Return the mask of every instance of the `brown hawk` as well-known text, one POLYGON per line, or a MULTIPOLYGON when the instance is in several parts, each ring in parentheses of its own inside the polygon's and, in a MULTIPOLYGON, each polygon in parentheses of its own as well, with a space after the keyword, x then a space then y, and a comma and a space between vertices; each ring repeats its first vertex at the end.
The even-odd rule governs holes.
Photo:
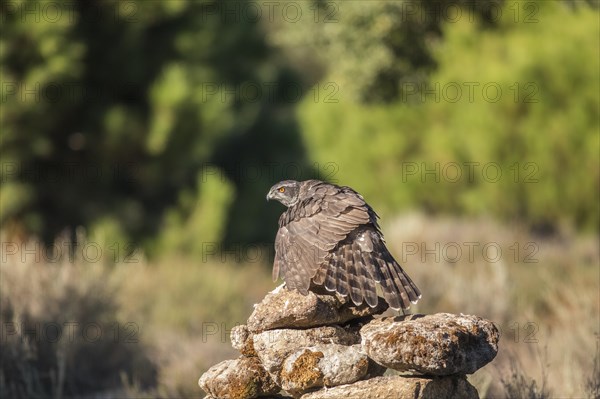
POLYGON ((279 218, 279 228, 275 241, 275 257, 273 269, 273 279, 283 278, 287 287, 306 295, 311 285, 323 286, 330 292, 336 292, 343 296, 349 295, 354 304, 359 305, 365 302, 372 307, 378 306, 376 283, 380 285, 385 299, 391 307, 397 310, 409 308, 411 302, 416 303, 421 296, 420 291, 388 251, 377 220, 379 216, 364 200, 360 194, 348 187, 342 187, 317 180, 298 181, 286 180, 274 185, 267 194, 267 200, 276 199, 288 208, 279 218))

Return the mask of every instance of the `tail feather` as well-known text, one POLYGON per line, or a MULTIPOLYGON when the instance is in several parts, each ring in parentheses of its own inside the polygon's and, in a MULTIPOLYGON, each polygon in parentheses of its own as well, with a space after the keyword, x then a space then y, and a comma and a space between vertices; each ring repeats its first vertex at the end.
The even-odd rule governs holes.
POLYGON ((376 260, 384 277, 380 283, 383 291, 383 295, 389 306, 394 309, 400 309, 401 307, 400 299, 397 294, 397 290, 394 283, 393 278, 389 269, 388 268, 386 263, 383 259, 377 258, 376 260))
POLYGON ((378 302, 377 292, 375 282, 371 277, 369 272, 364 262, 359 247, 353 245, 353 261, 356 266, 358 277, 361 283, 361 295, 370 307, 375 307, 378 302))
POLYGON ((359 305, 363 303, 363 297, 362 293, 363 289, 362 284, 360 277, 357 272, 357 266, 360 265, 355 264, 350 246, 348 244, 344 249, 344 260, 346 268, 346 273, 348 277, 349 291, 350 296, 354 304, 359 305))
POLYGON ((407 309, 410 305, 410 301, 409 296, 405 288, 403 279, 394 266, 394 262, 386 262, 386 266, 389 270, 392 276, 393 282, 396 288, 396 292, 400 297, 401 304, 403 309, 407 309))
POLYGON ((410 307, 410 303, 416 303, 421 296, 419 289, 416 286, 398 263, 388 254, 386 265, 392 276, 396 289, 402 300, 402 306, 404 310, 410 307))
POLYGON ((388 263, 389 267, 393 270, 400 284, 398 288, 404 291, 411 302, 416 303, 421 296, 420 291, 414 283, 402 268, 390 255, 388 263))
POLYGON ((377 283, 381 283, 383 277, 379 267, 376 263, 376 259, 371 255, 373 254, 366 252, 368 253, 362 253, 362 263, 364 264, 364 268, 368 271, 370 278, 377 283))

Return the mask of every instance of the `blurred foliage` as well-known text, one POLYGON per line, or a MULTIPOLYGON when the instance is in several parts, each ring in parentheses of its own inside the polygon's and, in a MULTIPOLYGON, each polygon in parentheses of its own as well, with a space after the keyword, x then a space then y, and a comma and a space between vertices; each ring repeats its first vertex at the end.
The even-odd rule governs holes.
POLYGON ((218 176, 219 172, 214 168, 206 168, 199 174, 196 186, 201 192, 197 193, 190 190, 182 190, 179 202, 179 207, 170 210, 166 217, 164 233, 160 236, 159 247, 152 251, 156 253, 164 253, 175 252, 186 253, 200 257, 204 250, 203 245, 198 243, 200 238, 204 244, 223 242, 224 234, 224 224, 234 195, 232 186, 218 176))
POLYGON ((312 7, 306 7, 305 12, 310 10, 311 18, 302 18, 296 23, 280 23, 283 30, 272 40, 299 58, 309 53, 314 63, 325 64, 326 74, 325 79, 343 88, 345 96, 361 102, 393 101, 402 95, 403 82, 425 83, 436 64, 430 49, 433 44, 441 39, 443 23, 460 20, 469 10, 476 18, 479 29, 495 25, 497 10, 501 9, 502 0, 486 0, 478 2, 459 0, 439 0, 435 1, 356 1, 344 2, 314 1, 312 7))
MULTIPOLYGON (((227 20, 214 10, 218 3, 208 1, 130 2, 108 1, 94 2, 80 1, 65 3, 38 1, 2 2, 1 68, 2 84, 2 183, 0 222, 14 230, 37 234, 50 243, 64 228, 81 225, 104 231, 113 231, 117 220, 122 235, 141 244, 165 228, 180 229, 180 238, 192 233, 179 219, 197 208, 211 215, 213 208, 232 201, 234 192, 228 188, 218 188, 223 194, 213 195, 197 185, 216 167, 226 187, 232 179, 239 197, 255 204, 264 201, 264 193, 273 182, 264 175, 250 182, 228 177, 229 171, 244 169, 244 164, 254 160, 261 169, 269 162, 298 162, 304 157, 301 144, 285 110, 290 104, 281 103, 278 91, 292 75, 270 53, 257 22, 227 20), (239 95, 239 86, 248 81, 260 87, 275 86, 272 96, 250 101, 239 95), (272 112, 280 112, 283 116, 273 118, 272 112)), ((256 224, 256 217, 270 217, 275 222, 276 210, 264 207, 264 211, 243 215, 239 225, 256 224)), ((215 228, 219 232, 227 222, 225 213, 216 211, 202 233, 215 228)), ((211 231, 205 241, 222 236, 211 231)), ((261 229, 256 228, 250 232, 260 238, 261 229)), ((164 241, 172 244, 174 231, 164 241)), ((205 215, 196 215, 194 222, 205 215)), ((152 247, 153 240, 144 245, 152 247)))
POLYGON ((468 18, 444 25, 444 38, 431 49, 437 67, 425 85, 418 81, 399 83, 408 90, 394 102, 383 105, 366 105, 352 101, 352 94, 335 104, 317 104, 306 98, 300 110, 301 129, 311 157, 317 162, 336 161, 340 167, 336 177, 340 182, 356 187, 376 206, 389 211, 416 205, 430 212, 449 212, 459 214, 492 214, 502 219, 521 221, 540 231, 551 231, 563 223, 598 231, 600 217, 598 203, 600 176, 598 122, 600 74, 598 38, 600 34, 597 11, 586 7, 570 10, 559 2, 536 3, 536 23, 514 23, 514 14, 506 8, 495 29, 482 30, 468 18))
POLYGON ((416 206, 431 212, 493 215, 550 231, 562 223, 599 230, 598 93, 598 12, 593 2, 503 2, 438 1, 298 2, 303 16, 297 23, 282 16, 280 7, 270 19, 268 2, 226 1, 119 2, 115 0, 58 2, 25 0, 1 3, 0 73, 2 78, 0 223, 14 235, 38 234, 48 243, 67 227, 86 226, 90 237, 142 244, 152 256, 170 249, 199 254, 205 242, 243 243, 272 241, 280 207, 266 204, 263 196, 278 179, 319 177, 354 187, 383 212, 416 206), (482 178, 482 168, 475 169, 475 178, 452 181, 443 178, 444 167, 453 163, 498 164, 503 177, 493 184, 482 178), (497 102, 488 101, 483 85, 495 83, 504 91, 497 102), (474 101, 469 101, 467 82, 477 82, 474 101), (253 6, 263 11, 260 19, 243 12, 253 6), (439 166, 440 179, 420 173, 439 166), (463 93, 455 102, 456 85, 463 93), (301 92, 290 100, 290 91, 301 92), (416 165, 418 174, 407 174, 416 165))

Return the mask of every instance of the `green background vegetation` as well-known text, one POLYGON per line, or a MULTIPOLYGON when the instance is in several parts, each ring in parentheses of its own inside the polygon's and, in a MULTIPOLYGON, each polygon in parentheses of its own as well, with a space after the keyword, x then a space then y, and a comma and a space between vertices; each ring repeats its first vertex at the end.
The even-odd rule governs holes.
MULTIPOLYGON (((577 377, 556 367, 549 387, 557 396, 582 395, 592 369, 598 393, 600 368, 592 367, 598 311, 598 234, 600 230, 600 96, 600 27, 597 1, 307 1, 282 3, 202 0, 65 2, 17 0, 0 3, 0 183, 0 217, 2 240, 2 323, 96 322, 108 329, 134 322, 140 329, 139 343, 103 339, 99 344, 31 342, 17 335, 2 341, 0 396, 41 397, 106 391, 121 396, 201 396, 195 382, 203 369, 233 354, 220 337, 206 337, 206 323, 242 323, 269 287, 270 252, 282 206, 264 201, 269 186, 282 179, 319 178, 356 188, 380 214, 389 244, 397 256, 403 254, 402 242, 422 242, 429 246, 450 241, 498 242, 505 254, 534 242, 539 263, 529 264, 522 255, 508 262, 438 262, 426 257, 408 258, 407 267, 426 295, 416 311, 474 313, 493 319, 510 332, 534 322, 541 334, 536 350, 510 337, 498 358, 500 372, 482 372, 473 380, 484 397, 519 391, 523 386, 502 390, 500 377, 518 352, 520 367, 537 380, 540 397, 547 394, 537 373, 540 348, 547 347, 549 362, 577 365, 577 377), (92 263, 80 253, 91 242, 103 251, 92 263), (54 261, 43 260, 63 248, 54 261)), ((531 381, 519 373, 510 381, 531 381)))
POLYGON ((389 213, 416 208, 430 212, 469 215, 490 214, 501 220, 518 220, 534 228, 553 231, 563 222, 582 230, 599 231, 598 96, 598 12, 584 2, 492 3, 477 4, 447 1, 428 3, 396 2, 301 3, 302 18, 292 24, 286 8, 274 8, 271 20, 268 6, 256 6, 265 15, 253 22, 245 2, 228 2, 218 5, 203 1, 67 3, 58 19, 46 8, 58 2, 4 2, 1 47, 2 73, 2 224, 50 242, 66 228, 85 226, 92 236, 102 234, 139 244, 153 255, 180 245, 183 251, 194 250, 194 243, 223 240, 227 243, 271 242, 278 209, 265 203, 264 192, 279 179, 320 177, 356 187, 375 206, 389 213), (478 163, 471 178, 467 164, 478 163), (40 15, 23 13, 38 8, 40 15), (455 162, 463 176, 456 178, 455 162))

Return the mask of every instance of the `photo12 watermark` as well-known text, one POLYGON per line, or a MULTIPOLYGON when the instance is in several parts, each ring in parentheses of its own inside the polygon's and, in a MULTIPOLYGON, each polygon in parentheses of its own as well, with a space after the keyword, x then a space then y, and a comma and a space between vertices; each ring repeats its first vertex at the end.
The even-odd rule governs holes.
MULTIPOLYGON (((0 103, 5 104, 11 102, 15 102, 23 104, 70 104, 74 105, 82 103, 100 103, 105 100, 106 94, 106 88, 91 86, 82 81, 28 81, 28 82, 4 80, 0 85, 0 103)), ((123 82, 119 85, 119 89, 123 92, 134 92, 138 89, 138 85, 133 82, 123 82)))
MULTIPOLYGON (((112 163, 100 164, 85 162, 75 162, 65 161, 55 168, 46 168, 26 163, 16 162, 0 162, 0 183, 6 183, 15 180, 26 181, 36 183, 44 182, 47 183, 67 183, 76 184, 85 182, 88 183, 100 182, 110 180, 116 180, 132 182, 138 179, 140 172, 140 165, 135 163, 122 163, 116 162, 112 163)), ((85 145, 85 138, 81 137, 79 132, 69 137, 68 144, 72 149, 78 149, 85 145)))
POLYGON ((291 104, 300 102, 307 98, 316 103, 339 103, 340 86, 335 82, 320 82, 310 87, 306 87, 296 82, 256 82, 248 81, 240 84, 234 85, 224 83, 210 82, 202 82, 199 88, 200 99, 203 103, 214 101, 225 103, 237 102, 250 103, 284 103, 291 104))
POLYGON ((0 260, 4 263, 10 261, 24 263, 37 263, 48 264, 64 262, 72 263, 76 260, 81 260, 89 264, 101 262, 122 263, 138 263, 142 261, 142 257, 140 247, 135 243, 125 243, 119 242, 105 243, 101 243, 93 241, 86 241, 81 243, 75 242, 54 242, 47 245, 41 243, 37 241, 33 242, 2 241, 0 244, 0 260))
POLYGON ((453 162, 403 162, 401 166, 401 181, 404 183, 411 181, 417 181, 421 183, 471 183, 479 181, 487 183, 497 183, 503 179, 515 183, 523 183, 530 184, 539 182, 540 172, 540 168, 538 164, 534 162, 515 162, 508 165, 498 162, 483 162, 477 161, 453 162))
MULTIPOLYGON (((0 22, 4 23, 10 20, 16 20, 21 23, 73 24, 79 22, 81 18, 81 2, 69 0, 61 1, 13 1, 9 0, 2 2, 2 13, 0 13, 0 22)), ((120 22, 133 23, 138 22, 140 17, 140 6, 139 1, 129 0, 122 0, 113 3, 105 2, 85 2, 85 14, 86 20, 94 20, 107 24, 120 22)))
POLYGON ((217 19, 224 23, 239 23, 243 22, 258 23, 273 23, 277 22, 294 24, 301 23, 337 23, 340 13, 340 7, 341 3, 336 1, 326 1, 319 3, 307 1, 277 1, 267 0, 254 2, 238 1, 224 1, 214 2, 203 5, 200 11, 200 17, 203 22, 213 19, 217 19))
POLYGON ((481 260, 488 263, 495 263, 505 260, 509 260, 515 263, 538 263, 539 259, 536 256, 539 251, 539 244, 533 241, 529 241, 524 243, 516 242, 507 247, 503 247, 500 243, 491 241, 486 242, 470 241, 457 242, 453 241, 447 242, 424 242, 406 241, 401 243, 401 263, 457 263, 461 261, 465 261, 471 263, 481 260))
POLYGON ((471 103, 483 102, 490 103, 497 103, 504 99, 508 99, 515 103, 538 103, 540 90, 538 84, 534 82, 514 82, 510 84, 501 84, 497 82, 490 81, 486 82, 469 81, 465 82, 402 82, 400 85, 400 101, 407 103, 439 103, 443 102, 452 103, 464 102, 471 103))
POLYGON ((531 321, 526 321, 522 322, 518 321, 511 321, 503 325, 495 324, 500 334, 501 339, 509 341, 514 343, 535 344, 539 343, 539 338, 538 334, 540 329, 538 323, 531 321))
POLYGON ((138 324, 134 322, 104 324, 96 322, 90 322, 82 323, 73 321, 57 322, 11 322, 2 322, 0 339, 2 343, 6 343, 10 340, 16 339, 22 342, 29 342, 66 343, 71 344, 79 342, 92 343, 96 343, 102 341, 108 341, 116 343, 138 343, 139 339, 140 329, 138 324))

